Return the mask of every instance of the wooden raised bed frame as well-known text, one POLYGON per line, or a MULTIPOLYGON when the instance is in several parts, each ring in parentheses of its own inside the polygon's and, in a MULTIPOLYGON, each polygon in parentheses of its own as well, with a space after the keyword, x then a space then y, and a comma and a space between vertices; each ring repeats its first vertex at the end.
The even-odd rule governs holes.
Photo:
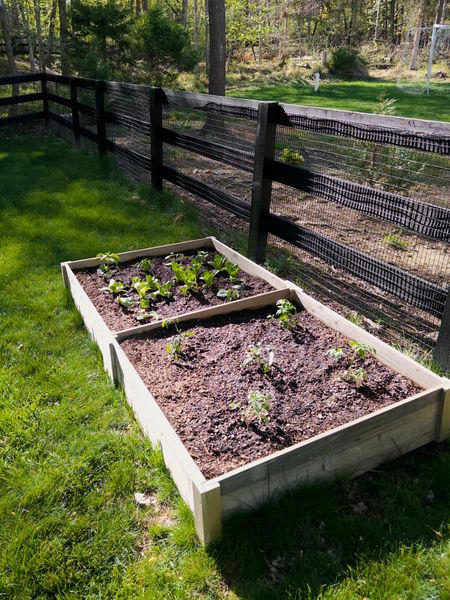
POLYGON ((325 324, 349 338, 373 347, 380 362, 407 377, 424 390, 420 393, 324 433, 209 480, 205 478, 120 346, 124 339, 160 328, 162 322, 158 321, 117 332, 110 332, 73 274, 73 269, 94 266, 96 259, 62 264, 64 282, 71 291, 88 329, 98 344, 103 355, 105 367, 124 392, 145 432, 155 444, 159 444, 166 464, 183 498, 194 513, 196 530, 202 543, 207 544, 220 536, 223 520, 234 511, 253 507, 284 489, 301 483, 347 476, 353 477, 432 441, 442 441, 450 435, 450 381, 438 376, 306 294, 302 289, 278 278, 212 238, 121 254, 121 261, 202 247, 209 243, 252 275, 261 276, 276 287, 275 291, 174 317, 174 321, 201 320, 222 314, 272 305, 280 298, 289 298, 325 324))

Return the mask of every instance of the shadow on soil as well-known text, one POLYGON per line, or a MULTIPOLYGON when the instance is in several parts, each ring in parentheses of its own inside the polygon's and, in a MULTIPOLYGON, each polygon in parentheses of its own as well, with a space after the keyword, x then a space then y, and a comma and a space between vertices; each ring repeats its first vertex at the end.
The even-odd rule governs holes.
POLYGON ((431 545, 435 542, 450 536, 445 524, 450 519, 450 443, 438 445, 431 444, 383 467, 348 482, 339 482, 332 486, 304 487, 288 493, 250 513, 237 515, 226 523, 222 540, 210 549, 229 586, 243 599, 312 598, 349 575, 349 571, 359 565, 387 559, 402 546, 431 545))

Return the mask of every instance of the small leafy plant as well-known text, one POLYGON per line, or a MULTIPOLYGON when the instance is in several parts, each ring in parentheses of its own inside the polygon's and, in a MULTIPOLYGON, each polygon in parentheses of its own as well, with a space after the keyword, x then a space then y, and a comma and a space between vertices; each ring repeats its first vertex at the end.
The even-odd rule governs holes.
POLYGON ((187 339, 195 336, 194 332, 190 330, 185 331, 181 331, 177 323, 172 320, 164 320, 162 323, 162 327, 166 328, 172 325, 174 326, 177 333, 177 335, 175 336, 167 343, 166 350, 170 357, 175 361, 179 360, 182 356, 184 347, 187 339))
POLYGON ((232 282, 237 282, 239 281, 238 274, 240 269, 239 266, 227 260, 225 263, 223 271, 224 270, 225 271, 232 282))
POLYGON ((385 244, 399 250, 405 250, 409 245, 408 241, 402 237, 402 232, 399 230, 395 230, 385 234, 383 237, 385 244))
POLYGON ((268 424, 270 421, 269 413, 270 409, 270 405, 272 398, 270 394, 263 394, 257 391, 248 391, 247 404, 243 409, 240 402, 232 403, 230 405, 230 409, 235 410, 240 408, 242 409, 241 418, 244 423, 248 426, 254 423, 263 424, 268 424))
POLYGON ((209 265, 213 267, 213 268, 217 273, 218 274, 219 273, 225 269, 225 265, 227 261, 226 257, 223 256, 219 254, 216 254, 213 258, 213 260, 208 262, 209 265))
POLYGON ((368 354, 376 355, 375 349, 368 345, 354 341, 350 341, 350 345, 352 352, 349 365, 343 377, 344 381, 353 382, 357 388, 363 387, 364 383, 367 381, 368 377, 366 370, 362 367, 355 367, 354 363, 357 358, 364 362, 368 354))
POLYGON ((276 302, 277 310, 275 316, 278 318, 282 326, 287 329, 292 330, 295 326, 296 322, 295 321, 294 316, 297 312, 297 308, 290 301, 286 299, 281 299, 276 302))
POLYGON ((197 276, 198 274, 191 266, 184 268, 175 261, 172 261, 171 266, 173 272, 175 277, 176 281, 183 284, 180 289, 183 295, 185 295, 189 292, 193 293, 198 292, 198 285, 197 276))
POLYGON ((156 290, 151 293, 151 298, 155 299, 159 297, 167 299, 171 298, 173 294, 172 289, 173 287, 172 282, 168 281, 163 283, 158 281, 156 284, 156 290))
POLYGON ((107 291, 115 295, 120 294, 126 290, 127 286, 123 284, 123 282, 114 279, 110 279, 110 280, 107 287, 101 288, 101 291, 107 291))
POLYGON ((211 287, 214 283, 214 279, 216 274, 215 271, 204 270, 203 274, 201 277, 207 287, 211 287))
POLYGON ((143 271, 146 273, 151 273, 153 268, 153 264, 152 260, 148 258, 144 258, 138 263, 138 267, 143 271))
POLYGON ((117 267, 119 262, 119 256, 114 253, 107 252, 105 253, 100 253, 96 255, 99 259, 99 268, 102 273, 107 273, 113 268, 117 267))
POLYGON ((266 346, 262 346, 262 345, 258 343, 256 344, 252 344, 249 346, 246 359, 243 362, 243 367, 245 368, 252 364, 256 364, 257 368, 262 370, 264 374, 268 374, 270 371, 274 361, 275 356, 273 350, 266 346))
POLYGON ((290 147, 286 146, 282 149, 280 157, 281 161, 287 164, 295 166, 303 166, 305 162, 304 158, 301 154, 290 147))
POLYGON ((224 299, 228 302, 230 302, 236 300, 240 297, 239 289, 237 288, 240 286, 233 286, 232 288, 226 289, 220 289, 217 293, 217 297, 223 299, 224 299))
POLYGON ((148 311, 142 308, 140 308, 135 312, 134 316, 137 321, 143 321, 150 318, 156 319, 160 319, 160 315, 155 311, 148 311))
POLYGON ((336 348, 332 348, 328 351, 328 355, 332 358, 333 358, 337 361, 341 360, 344 356, 344 351, 342 347, 338 347, 336 348))
POLYGON ((133 298, 128 296, 120 296, 117 298, 117 302, 123 307, 127 309, 131 308, 134 306, 135 302, 133 298))

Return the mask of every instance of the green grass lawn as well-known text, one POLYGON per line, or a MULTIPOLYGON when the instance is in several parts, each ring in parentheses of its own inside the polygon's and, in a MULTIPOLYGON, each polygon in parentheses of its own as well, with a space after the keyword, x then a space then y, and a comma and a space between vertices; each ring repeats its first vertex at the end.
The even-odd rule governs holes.
POLYGON ((312 86, 289 84, 265 84, 251 85, 230 91, 229 95, 239 97, 313 106, 364 112, 375 112, 379 95, 385 91, 387 96, 396 99, 395 110, 395 115, 400 116, 424 119, 450 121, 450 84, 434 84, 429 96, 405 92, 397 88, 396 83, 382 80, 369 80, 367 81, 352 81, 321 84, 319 92, 315 93, 312 86))
POLYGON ((133 418, 122 394, 113 387, 103 370, 100 356, 61 282, 59 261, 91 256, 101 251, 123 251, 139 247, 166 243, 201 235, 194 210, 169 195, 158 195, 119 178, 108 163, 100 164, 95 157, 76 153, 57 138, 0 139, 0 572, 0 597, 15 599, 193 599, 337 598, 341 599, 450 598, 450 447, 431 446, 356 480, 320 489, 303 488, 246 516, 238 516, 226 526, 224 538, 207 554, 197 543, 190 514, 176 492, 157 451, 153 450, 133 418), (138 509, 133 500, 134 492, 146 492, 155 499, 151 507, 138 509))

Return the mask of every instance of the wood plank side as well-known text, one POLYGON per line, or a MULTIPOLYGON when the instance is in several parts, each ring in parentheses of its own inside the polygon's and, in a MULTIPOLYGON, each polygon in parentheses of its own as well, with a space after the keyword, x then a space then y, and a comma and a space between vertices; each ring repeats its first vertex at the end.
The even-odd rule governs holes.
POLYGON ((292 286, 293 297, 311 314, 327 325, 353 340, 370 345, 376 350, 376 356, 382 363, 408 378, 424 389, 431 388, 438 385, 443 385, 443 379, 415 361, 358 326, 352 323, 331 309, 327 307, 307 294, 297 286, 292 286))
POLYGON ((266 500, 283 489, 300 484, 323 480, 332 480, 340 476, 355 477, 375 467, 386 460, 391 460, 434 440, 436 432, 436 422, 440 412, 441 388, 436 388, 422 393, 365 417, 265 458, 212 480, 220 483, 222 498, 222 515, 226 516, 235 510, 253 507, 266 500))
MULTIPOLYGON (((172 322, 180 323, 192 320, 205 320, 217 316, 237 312, 244 310, 253 310, 272 305, 280 299, 289 297, 289 291, 287 287, 286 289, 276 290, 260 294, 239 300, 224 303, 207 308, 185 313, 171 318, 172 322)), ((157 321, 128 329, 115 332, 116 339, 119 343, 130 337, 150 332, 161 327, 164 320, 162 319, 157 321)))
POLYGON ((62 271, 64 284, 71 294, 74 302, 83 319, 85 326, 93 340, 97 343, 103 358, 104 367, 112 376, 112 369, 109 346, 113 339, 113 335, 103 320, 67 263, 62 265, 62 271))
POLYGON ((118 343, 114 340, 110 345, 110 351, 113 357, 112 361, 114 365, 114 379, 123 389, 127 399, 144 431, 154 444, 160 444, 165 463, 170 472, 181 495, 193 512, 194 510, 193 484, 200 488, 205 479, 201 472, 167 419, 149 390, 138 374, 118 343))
POLYGON ((194 511, 195 523, 197 534, 202 544, 207 545, 220 537, 222 526, 221 492, 219 483, 207 481, 198 487, 194 484, 193 488, 194 494, 194 511))
POLYGON ((437 430, 436 441, 439 442, 445 441, 445 440, 450 438, 450 380, 446 379, 442 392, 441 401, 441 410, 440 412, 437 430))
MULTIPOLYGON (((119 258, 119 262, 124 262, 145 256, 158 256, 168 254, 172 252, 180 252, 184 250, 191 250, 206 247, 212 247, 211 236, 199 239, 148 248, 118 253, 119 258)), ((90 258, 67 262, 71 269, 73 270, 92 267, 99 264, 99 257, 92 257, 90 258)))

